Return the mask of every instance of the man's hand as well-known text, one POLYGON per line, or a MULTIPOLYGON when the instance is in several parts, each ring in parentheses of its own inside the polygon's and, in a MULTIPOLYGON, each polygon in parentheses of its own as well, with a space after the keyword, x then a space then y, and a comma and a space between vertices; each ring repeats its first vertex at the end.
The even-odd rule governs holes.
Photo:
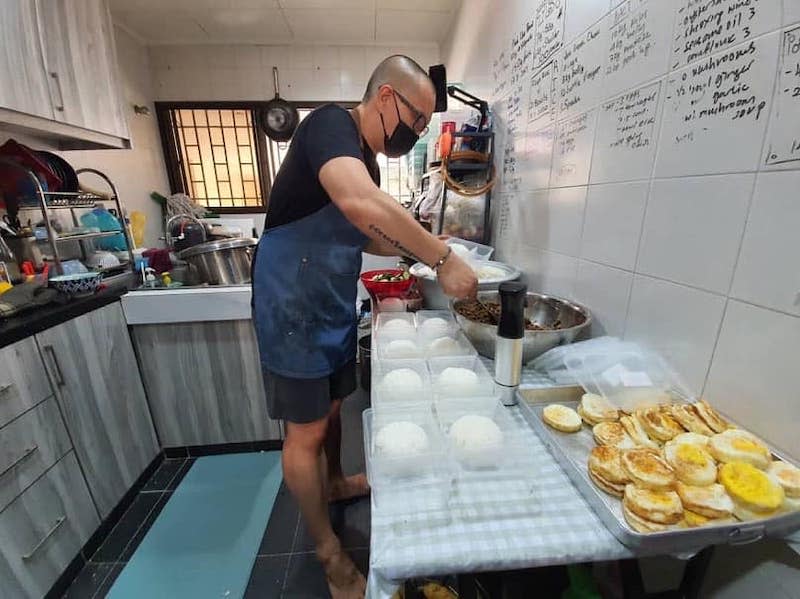
POLYGON ((448 258, 439 268, 437 274, 439 283, 443 290, 447 295, 457 299, 463 299, 474 298, 477 293, 478 280, 474 271, 465 261, 460 258, 452 251, 448 258))

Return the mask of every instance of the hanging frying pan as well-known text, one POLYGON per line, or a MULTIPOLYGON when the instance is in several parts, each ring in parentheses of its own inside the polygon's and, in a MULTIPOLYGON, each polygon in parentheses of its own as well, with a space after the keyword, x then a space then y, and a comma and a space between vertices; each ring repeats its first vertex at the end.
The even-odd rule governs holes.
POLYGON ((260 121, 261 127, 265 134, 271 139, 275 141, 284 142, 289 140, 297 127, 299 120, 299 115, 297 109, 289 102, 280 98, 279 91, 278 71, 277 67, 273 67, 273 74, 275 93, 275 97, 267 103, 265 107, 260 111, 260 121))

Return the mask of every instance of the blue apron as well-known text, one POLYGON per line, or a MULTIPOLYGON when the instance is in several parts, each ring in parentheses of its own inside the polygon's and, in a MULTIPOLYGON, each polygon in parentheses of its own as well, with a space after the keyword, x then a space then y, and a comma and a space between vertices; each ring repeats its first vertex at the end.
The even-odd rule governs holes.
POLYGON ((361 267, 363 249, 369 239, 346 219, 339 209, 331 202, 321 209, 297 221, 266 230, 260 239, 253 265, 253 316, 258 342, 262 367, 280 375, 293 378, 321 378, 331 374, 355 357, 357 316, 356 311, 357 283, 361 267))

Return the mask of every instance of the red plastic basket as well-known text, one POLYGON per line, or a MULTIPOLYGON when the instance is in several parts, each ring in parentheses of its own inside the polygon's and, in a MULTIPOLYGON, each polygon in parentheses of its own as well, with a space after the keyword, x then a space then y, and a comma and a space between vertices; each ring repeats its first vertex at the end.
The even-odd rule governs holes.
POLYGON ((374 297, 379 294, 382 297, 404 297, 414 283, 414 278, 410 277, 406 280, 389 282, 385 281, 375 281, 371 280, 375 275, 385 274, 400 275, 403 271, 400 269, 378 269, 380 270, 365 271, 360 275, 360 279, 369 293, 374 297))

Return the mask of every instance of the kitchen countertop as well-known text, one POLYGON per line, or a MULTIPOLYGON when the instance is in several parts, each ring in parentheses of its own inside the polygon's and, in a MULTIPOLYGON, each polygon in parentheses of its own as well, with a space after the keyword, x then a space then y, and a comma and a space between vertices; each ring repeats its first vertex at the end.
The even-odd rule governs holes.
POLYGON ((185 287, 166 289, 136 289, 124 295, 121 300, 127 323, 133 325, 238 320, 249 320, 251 316, 251 286, 247 284, 230 286, 185 287))
POLYGON ((62 303, 55 302, 41 307, 32 309, 21 314, 7 319, 0 319, 0 348, 10 345, 25 338, 119 300, 121 296, 127 292, 127 286, 113 286, 100 291, 93 295, 86 297, 78 298, 62 303))

